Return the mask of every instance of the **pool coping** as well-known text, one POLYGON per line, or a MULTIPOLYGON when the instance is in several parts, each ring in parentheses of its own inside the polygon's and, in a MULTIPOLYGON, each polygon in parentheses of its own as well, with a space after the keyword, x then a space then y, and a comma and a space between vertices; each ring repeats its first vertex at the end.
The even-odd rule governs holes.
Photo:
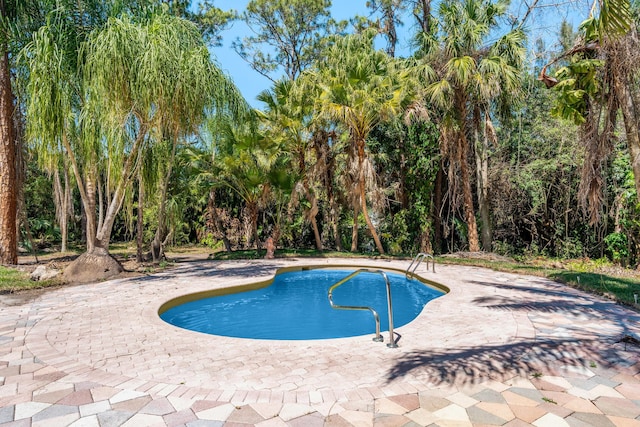
MULTIPOLYGON (((162 315, 166 311, 179 305, 194 301, 201 299, 244 292, 264 288, 271 285, 277 275, 292 272, 320 269, 338 269, 351 270, 361 268, 368 268, 372 273, 378 270, 370 269, 366 266, 361 266, 357 264, 304 264, 306 265, 278 267, 271 278, 253 283, 250 283, 222 288, 212 289, 187 294, 174 298, 163 303, 158 309, 158 315, 162 315)), ((451 291, 447 286, 430 280, 420 275, 395 268, 387 268, 383 270, 401 274, 407 274, 427 285, 442 291, 445 295, 451 291)))

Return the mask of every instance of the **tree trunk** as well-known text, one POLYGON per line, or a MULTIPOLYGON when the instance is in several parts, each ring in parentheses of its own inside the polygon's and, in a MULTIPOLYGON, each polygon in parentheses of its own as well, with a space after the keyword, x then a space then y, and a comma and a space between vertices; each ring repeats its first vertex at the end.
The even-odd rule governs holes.
POLYGON ((259 215, 257 203, 251 203, 248 207, 251 225, 254 242, 257 250, 261 250, 261 245, 259 240, 258 225, 258 217, 259 215))
POLYGON ((136 260, 139 264, 144 262, 143 246, 144 244, 143 234, 144 232, 144 185, 142 178, 142 165, 140 165, 137 176, 138 190, 137 213, 136 236, 136 260))
MULTIPOLYGON (((24 116, 20 107, 20 104, 16 102, 15 96, 12 95, 12 101, 15 105, 14 114, 14 133, 16 148, 16 162, 15 160, 17 205, 16 210, 16 237, 18 246, 21 238, 20 225, 23 222, 25 229, 29 228, 26 216, 25 208, 24 185, 26 177, 26 165, 25 160, 26 154, 24 140, 24 126, 25 128, 24 116)), ((33 241, 30 230, 26 230, 31 243, 33 241)), ((32 247, 35 255, 35 249, 32 243, 32 247)))
POLYGON ((66 133, 62 133, 62 141, 72 169, 80 195, 82 203, 82 218, 84 225, 83 232, 88 252, 92 251, 95 245, 96 225, 95 198, 95 187, 92 180, 86 177, 83 179, 82 175, 69 140, 66 133))
POLYGON ((170 157, 168 161, 166 173, 161 184, 161 192, 159 209, 158 214, 158 224, 151 249, 154 263, 165 257, 163 243, 167 234, 167 228, 165 223, 166 213, 166 205, 169 181, 170 181, 178 142, 176 133, 173 135, 172 145, 170 157))
POLYGON ((308 213, 308 217, 310 221, 314 235, 316 248, 319 252, 323 250, 322 240, 319 231, 316 218, 318 211, 316 196, 311 191, 306 169, 306 165, 305 150, 301 148, 298 152, 298 165, 299 173, 303 178, 302 180, 305 196, 311 204, 311 207, 308 213))
POLYGON ((316 216, 319 210, 317 204, 317 200, 313 194, 309 191, 308 195, 311 199, 312 206, 310 212, 310 218, 315 240, 316 248, 319 252, 323 251, 323 246, 322 241, 317 223, 316 216))
POLYGON ((433 253, 433 248, 431 242, 430 235, 430 231, 429 227, 426 227, 420 234, 420 252, 431 254, 433 253))
POLYGON ((489 253, 492 249, 492 234, 490 216, 488 172, 489 154, 488 156, 489 146, 488 136, 489 116, 485 117, 484 125, 482 125, 482 120, 480 111, 477 107, 474 111, 474 127, 475 149, 477 187, 478 200, 481 225, 482 248, 489 253))
MULTIPOLYGON (((16 167, 16 144, 13 119, 14 109, 8 53, 6 43, 0 46, 0 181, 0 264, 9 265, 16 265, 18 261, 17 250, 17 192, 16 167)), ((4 3, 2 4, 2 18, 5 18, 4 3)))
MULTIPOLYGON (((68 212, 66 188, 63 188, 58 168, 56 169, 53 176, 54 194, 54 201, 56 213, 56 218, 60 227, 61 237, 61 252, 66 252, 67 248, 68 225, 67 218, 68 218, 67 213, 68 212)), ((68 181, 66 181, 64 185, 68 185, 68 181)))
MULTIPOLYGON (((132 170, 138 157, 140 147, 147 131, 147 127, 142 125, 125 163, 122 170, 122 175, 112 195, 104 216, 104 220, 100 227, 95 234, 95 243, 94 247, 99 247, 108 253, 111 234, 114 222, 117 214, 121 208, 124 200, 125 192, 126 187, 131 183, 132 177, 132 170)), ((95 217, 95 208, 94 210, 94 219, 95 217)))
POLYGON ((640 132, 638 122, 638 117, 636 113, 640 106, 634 105, 632 96, 629 90, 629 86, 624 75, 620 75, 613 79, 614 85, 618 99, 620 108, 622 112, 628 148, 630 153, 630 160, 634 176, 634 180, 636 193, 640 199, 640 132))
POLYGON ((388 44, 387 45, 387 52, 390 57, 395 57, 395 53, 396 47, 398 40, 396 28, 396 24, 395 7, 398 7, 390 2, 383 6, 384 28, 383 30, 386 35, 388 44))
POLYGON ((402 151, 400 155, 399 176, 399 197, 402 209, 409 209, 409 199, 407 191, 407 168, 406 164, 407 162, 405 152, 404 153, 405 148, 402 142, 400 148, 402 151))
POLYGON ((338 215, 335 198, 333 192, 329 195, 329 199, 330 217, 331 225, 334 236, 334 241, 335 247, 337 251, 342 251, 341 238, 339 230, 339 223, 338 225, 339 220, 338 215))
POLYGON ((339 212, 335 196, 334 181, 334 175, 335 161, 333 155, 329 152, 330 148, 328 142, 328 138, 323 138, 325 139, 323 147, 326 165, 325 170, 324 184, 326 189, 329 203, 330 214, 329 216, 334 237, 335 247, 337 251, 343 251, 339 227, 339 212))
POLYGON ((352 235, 351 248, 351 252, 356 252, 358 247, 358 225, 359 207, 358 205, 354 205, 353 220, 352 235))
POLYGON ((436 176, 434 195, 433 211, 432 214, 434 221, 434 226, 435 230, 434 235, 434 251, 437 253, 442 253, 442 242, 443 238, 442 233, 442 221, 441 214, 443 206, 443 197, 444 175, 444 166, 442 158, 439 163, 439 167, 436 176))
MULTIPOLYGON (((31 251, 36 262, 39 263, 37 255, 37 250, 30 228, 27 216, 24 193, 24 185, 26 177, 26 166, 25 159, 26 155, 24 141, 24 116, 17 102, 14 111, 14 127, 16 146, 16 175, 17 197, 17 204, 16 238, 19 245, 21 237, 20 232, 21 223, 24 228, 31 247, 31 251)), ((13 102, 15 102, 15 97, 12 96, 13 102)))
MULTIPOLYGON (((69 172, 66 166, 63 172, 64 182, 64 193, 63 195, 64 201, 63 205, 65 210, 64 215, 65 231, 63 236, 61 252, 66 252, 68 248, 68 239, 69 219, 73 220, 74 216, 74 211, 72 193, 71 185, 69 177, 69 172)), ((65 164, 67 163, 65 160, 65 164)))
POLYGON ((83 200, 86 218, 86 240, 87 252, 89 253, 93 252, 96 246, 97 223, 96 206, 96 193, 97 191, 95 183, 92 178, 85 178, 85 188, 86 200, 83 200))
POLYGON ((365 141, 358 141, 358 181, 361 207, 365 221, 377 248, 378 252, 381 254, 385 253, 380 240, 373 224, 369 216, 367 207, 366 196, 365 180, 363 164, 365 155, 364 150, 365 141))
POLYGON ((469 168, 468 164, 467 141, 463 131, 459 134, 458 142, 459 162, 460 166, 462 185, 464 210, 466 219, 469 245, 469 252, 476 252, 480 251, 477 226, 475 217, 469 168))
POLYGON ((378 235, 368 213, 366 202, 365 186, 364 177, 361 177, 360 185, 361 207, 365 221, 370 232, 374 240, 377 249, 380 254, 384 254, 385 253, 378 235))
MULTIPOLYGON (((96 184, 97 192, 97 200, 98 212, 97 229, 101 229, 104 223, 104 201, 105 199, 103 191, 103 186, 99 175, 96 174, 97 178, 97 186, 96 184)), ((108 188, 109 180, 107 180, 106 188, 108 188)))
POLYGON ((430 4, 431 0, 415 0, 414 16, 418 22, 419 25, 422 32, 428 34, 431 32, 430 23, 430 17, 431 19, 430 10, 430 4))
POLYGON ((211 188, 209 192, 209 198, 208 207, 211 220, 212 218, 212 223, 218 233, 222 235, 222 238, 226 253, 232 251, 231 244, 226 234, 225 228, 217 212, 217 209, 215 201, 215 188, 211 188))
POLYGON ((314 132, 312 140, 317 159, 315 167, 317 172, 316 173, 320 178, 325 188, 329 205, 329 213, 328 217, 333 235, 335 244, 335 248, 338 252, 342 250, 341 240, 338 222, 339 220, 334 188, 334 175, 335 161, 333 157, 329 143, 330 138, 335 137, 335 133, 329 133, 323 129, 319 129, 314 132))

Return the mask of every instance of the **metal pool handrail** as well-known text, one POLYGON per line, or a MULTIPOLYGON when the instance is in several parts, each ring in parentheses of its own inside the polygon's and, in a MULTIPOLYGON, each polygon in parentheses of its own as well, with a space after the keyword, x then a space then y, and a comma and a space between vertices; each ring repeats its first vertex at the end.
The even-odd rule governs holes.
POLYGON ((365 272, 376 273, 380 274, 384 278, 386 286, 389 318, 389 338, 390 342, 386 346, 393 348, 397 347, 394 336, 393 327, 393 316, 390 283, 385 272, 381 270, 375 270, 364 268, 355 271, 339 281, 330 287, 328 293, 328 297, 331 307, 335 309, 352 310, 368 310, 373 314, 376 325, 376 335, 373 339, 373 341, 382 342, 383 338, 380 333, 380 321, 378 313, 372 307, 358 306, 346 306, 338 305, 333 302, 332 295, 334 290, 359 274, 365 272))
POLYGON ((407 279, 411 279, 410 274, 413 275, 422 261, 427 258, 426 264, 428 272, 429 257, 431 259, 432 267, 434 274, 435 272, 435 261, 432 255, 426 253, 420 252, 413 259, 409 266, 406 270, 405 274, 407 279), (415 267, 412 268, 415 262, 415 267))

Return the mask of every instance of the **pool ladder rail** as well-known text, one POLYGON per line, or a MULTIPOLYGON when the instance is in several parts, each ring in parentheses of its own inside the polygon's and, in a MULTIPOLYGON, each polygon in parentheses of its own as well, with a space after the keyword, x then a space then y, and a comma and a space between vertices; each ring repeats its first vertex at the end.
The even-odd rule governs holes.
POLYGON ((407 279, 411 280, 415 274, 415 272, 422 261, 426 260, 426 266, 427 272, 429 269, 429 259, 431 259, 432 269, 433 273, 435 273, 435 261, 433 256, 427 253, 419 252, 413 259, 409 266, 406 270, 405 274, 407 279))
POLYGON ((376 335, 372 340, 378 342, 383 342, 384 340, 380 332, 380 319, 378 314, 373 308, 364 306, 344 306, 333 303, 333 291, 337 288, 344 284, 354 277, 365 272, 381 274, 380 275, 384 278, 386 286, 389 320, 389 343, 387 343, 387 347, 394 348, 398 347, 397 343, 394 336, 393 325, 393 316, 390 283, 386 273, 381 270, 376 270, 364 268, 355 271, 339 281, 330 287, 328 293, 328 297, 331 307, 335 309, 350 310, 367 310, 371 312, 374 318, 376 326, 376 335))

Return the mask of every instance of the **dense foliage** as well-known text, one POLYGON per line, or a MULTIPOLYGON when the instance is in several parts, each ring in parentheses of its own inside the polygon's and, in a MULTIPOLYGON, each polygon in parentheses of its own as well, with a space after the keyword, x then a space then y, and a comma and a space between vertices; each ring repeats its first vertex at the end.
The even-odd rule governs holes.
POLYGON ((57 245, 108 249, 109 241, 137 240, 139 260, 160 260, 167 245, 198 244, 229 251, 262 246, 271 238, 277 246, 403 254, 484 249, 510 255, 608 258, 619 264, 636 265, 640 253, 640 212, 637 201, 640 165, 636 163, 639 86, 637 63, 637 26, 635 11, 625 0, 604 2, 575 34, 568 23, 558 23, 559 39, 536 42, 536 66, 526 65, 526 15, 506 25, 508 2, 483 0, 441 1, 436 11, 425 1, 371 1, 369 18, 353 18, 353 29, 331 19, 329 0, 252 0, 243 14, 217 9, 211 1, 201 2, 198 10, 187 1, 98 2, 29 0, 23 8, 10 3, 3 15, 2 44, 9 54, 17 115, 14 125, 24 163, 16 161, 23 186, 17 192, 21 214, 20 240, 23 247, 57 245), (211 59, 206 47, 218 44, 232 19, 243 19, 254 32, 234 46, 253 68, 274 81, 259 97, 262 107, 249 113, 231 81, 211 59), (398 56, 398 30, 404 18, 411 29, 412 51, 404 58, 398 56), (379 39, 387 42, 386 50, 377 49, 379 39), (544 49, 545 44, 562 46, 555 50, 544 49))

